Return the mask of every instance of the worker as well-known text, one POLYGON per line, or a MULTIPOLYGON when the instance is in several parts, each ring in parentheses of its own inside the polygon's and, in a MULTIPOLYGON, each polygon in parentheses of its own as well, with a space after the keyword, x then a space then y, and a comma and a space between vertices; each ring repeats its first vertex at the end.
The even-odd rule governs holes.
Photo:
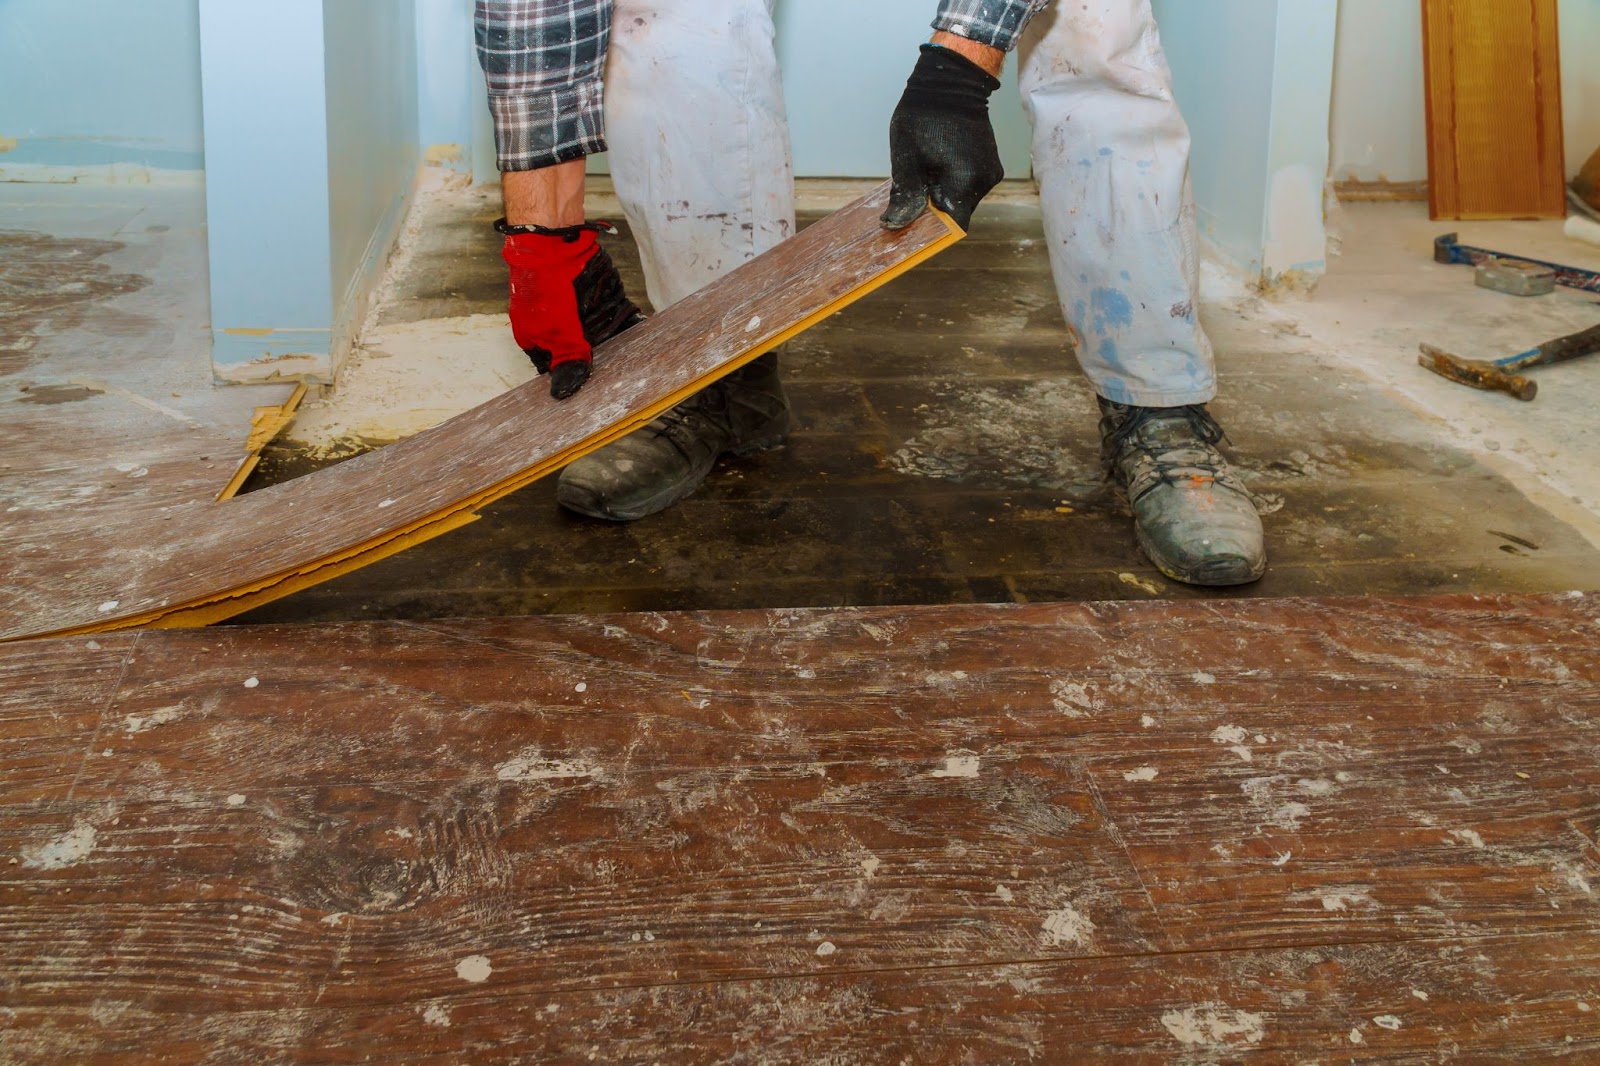
MULTIPOLYGON (((1177 105, 1148 0, 943 0, 889 127, 894 190, 882 224, 908 226, 932 201, 964 228, 1003 173, 987 108, 1007 52, 1019 47, 1022 103, 1033 125, 1032 152, 1053 273, 1076 357, 1098 396, 1102 462, 1131 505, 1138 544, 1161 572, 1178 581, 1209 586, 1248 584, 1265 570, 1264 537, 1254 498, 1218 449, 1224 431, 1205 406, 1217 393, 1213 351, 1198 318, 1195 213, 1188 180, 1189 132, 1177 105)), ((517 342, 551 378, 556 396, 572 395, 588 375, 590 348, 639 320, 584 210, 585 158, 609 147, 612 178, 641 253, 650 303, 662 310, 794 234, 793 174, 770 0, 477 0, 477 42, 489 86, 505 204, 505 256, 511 268, 511 319, 517 342)), ((790 411, 772 352, 717 381, 639 430, 569 465, 559 478, 558 502, 586 516, 629 522, 657 512, 693 493, 723 456, 744 456, 779 446, 790 432, 790 411)))

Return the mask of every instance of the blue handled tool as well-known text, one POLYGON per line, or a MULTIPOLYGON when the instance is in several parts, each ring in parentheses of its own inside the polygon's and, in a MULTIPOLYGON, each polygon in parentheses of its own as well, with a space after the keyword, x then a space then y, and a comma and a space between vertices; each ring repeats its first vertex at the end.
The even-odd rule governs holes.
POLYGON ((1532 401, 1538 393, 1538 383, 1516 372, 1537 366, 1548 365, 1600 352, 1600 324, 1586 330, 1551 341, 1522 353, 1490 362, 1464 359, 1427 344, 1422 345, 1419 365, 1450 380, 1479 389, 1505 392, 1523 401, 1532 401))
POLYGON ((1600 272, 1528 258, 1524 256, 1498 252, 1459 244, 1457 234, 1452 233, 1437 238, 1435 244, 1435 261, 1442 264, 1461 264, 1477 266, 1491 260, 1516 260, 1549 268, 1556 272, 1556 284, 1592 293, 1600 293, 1600 272))

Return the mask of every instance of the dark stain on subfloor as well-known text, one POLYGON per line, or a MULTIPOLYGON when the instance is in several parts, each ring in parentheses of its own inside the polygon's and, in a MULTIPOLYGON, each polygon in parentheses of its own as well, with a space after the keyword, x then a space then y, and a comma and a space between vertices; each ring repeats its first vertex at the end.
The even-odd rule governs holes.
MULTIPOLYGON (((1099 599, 1561 590, 1594 585, 1600 554, 1577 532, 1528 501, 1515 485, 1463 453, 1414 430, 1415 420, 1357 375, 1313 382, 1288 372, 1276 349, 1221 351, 1225 395, 1213 408, 1230 431, 1240 472, 1255 491, 1282 498, 1283 508, 1265 518, 1273 564, 1265 580, 1240 590, 1192 590, 1163 578, 1136 549, 1126 506, 1100 475, 1094 394, 1076 369, 1054 296, 1037 212, 1026 208, 990 208, 963 244, 799 337, 781 356, 797 425, 786 447, 747 460, 725 461, 697 494, 661 515, 625 526, 582 518, 557 507, 552 477, 485 508, 481 520, 450 535, 244 615, 247 622, 1099 599), (1484 537, 1485 528, 1517 531, 1497 542, 1484 537), (1501 543, 1541 546, 1514 557, 1501 543)), ((494 217, 486 195, 475 192, 425 235, 416 267, 382 321, 504 312, 504 274, 483 216, 494 217)), ((305 474, 320 464, 273 445, 251 487, 305 474)), ((644 287, 631 241, 612 239, 608 244, 634 294, 644 287)))
POLYGON ((67 239, 30 231, 0 231, 0 324, 0 375, 17 373, 34 364, 30 355, 41 332, 57 332, 77 326, 91 307, 107 299, 140 290, 149 283, 143 275, 117 273, 98 260, 125 247, 121 242, 91 239, 67 239))
POLYGON ((20 390, 23 394, 17 402, 28 404, 43 405, 57 405, 78 402, 103 394, 102 390, 85 386, 70 385, 25 385, 20 390))

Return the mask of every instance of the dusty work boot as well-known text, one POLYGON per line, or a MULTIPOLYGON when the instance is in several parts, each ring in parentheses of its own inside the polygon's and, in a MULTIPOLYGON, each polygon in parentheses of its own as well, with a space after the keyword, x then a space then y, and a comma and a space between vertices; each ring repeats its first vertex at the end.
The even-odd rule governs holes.
POLYGON ((695 492, 722 455, 747 456, 782 445, 790 429, 789 406, 778 375, 776 353, 768 353, 716 382, 633 433, 570 464, 560 475, 556 498, 562 506, 590 517, 629 522, 659 512, 695 492))
POLYGON ((1255 581, 1265 573, 1266 561, 1263 529, 1253 496, 1215 446, 1225 438, 1222 428, 1202 404, 1157 409, 1119 404, 1100 398, 1102 457, 1110 476, 1124 491, 1134 514, 1138 544, 1163 575, 1183 583, 1206 586, 1233 586, 1255 581))

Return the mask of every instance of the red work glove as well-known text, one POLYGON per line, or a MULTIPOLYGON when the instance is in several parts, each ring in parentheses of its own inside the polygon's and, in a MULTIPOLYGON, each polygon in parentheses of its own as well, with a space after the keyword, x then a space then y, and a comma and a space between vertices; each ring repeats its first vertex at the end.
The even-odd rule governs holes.
POLYGON ((603 222, 558 229, 530 226, 510 226, 501 218, 495 226, 506 238, 502 255, 510 268, 510 318, 516 343, 527 353, 539 373, 551 375, 550 394, 558 400, 574 396, 590 376, 593 347, 643 319, 638 309, 627 298, 610 256, 599 245, 597 231, 616 232, 603 222))

